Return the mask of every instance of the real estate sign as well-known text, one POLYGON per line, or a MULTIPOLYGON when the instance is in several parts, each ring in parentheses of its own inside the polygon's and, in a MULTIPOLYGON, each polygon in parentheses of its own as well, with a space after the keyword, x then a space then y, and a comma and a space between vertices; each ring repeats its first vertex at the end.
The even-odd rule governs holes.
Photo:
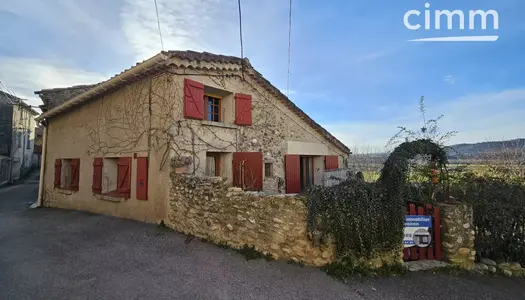
POLYGON ((410 247, 416 246, 421 247, 426 247, 430 244, 431 240, 430 227, 431 229, 432 223, 431 216, 413 215, 409 215, 405 217, 404 236, 403 243, 405 248, 410 247))

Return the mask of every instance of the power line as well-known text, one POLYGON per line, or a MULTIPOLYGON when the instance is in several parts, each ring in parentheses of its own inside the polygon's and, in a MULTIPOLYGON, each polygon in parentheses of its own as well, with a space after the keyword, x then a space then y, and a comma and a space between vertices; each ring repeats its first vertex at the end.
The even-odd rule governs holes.
POLYGON ((288 51, 288 65, 287 84, 287 95, 288 99, 290 97, 289 93, 290 79, 291 59, 291 37, 292 17, 292 0, 289 0, 289 32, 288 51))
MULTIPOLYGON (((9 88, 7 80, 0 70, 0 90, 5 91, 3 92, 9 94, 12 96, 16 98, 18 98, 15 92, 10 88, 9 88), (3 83, 2 81, 3 79, 3 83), (3 85, 3 89, 2 87, 3 85)), ((11 100, 10 98, 9 100, 11 100)))
POLYGON ((159 15, 157 3, 157 0, 154 0, 156 12, 157 21, 158 25, 159 34, 160 38, 161 46, 162 51, 164 51, 163 39, 161 31, 161 28, 159 15))
POLYGON ((245 58, 244 57, 243 52, 243 43, 242 26, 242 21, 241 4, 241 0, 238 0, 238 4, 239 22, 239 27, 240 39, 240 43, 241 59, 245 58))
POLYGON ((240 45, 241 63, 241 71, 242 77, 244 80, 244 63, 243 44, 242 25, 242 19, 241 4, 241 0, 238 0, 238 4, 239 22, 239 27, 240 45))

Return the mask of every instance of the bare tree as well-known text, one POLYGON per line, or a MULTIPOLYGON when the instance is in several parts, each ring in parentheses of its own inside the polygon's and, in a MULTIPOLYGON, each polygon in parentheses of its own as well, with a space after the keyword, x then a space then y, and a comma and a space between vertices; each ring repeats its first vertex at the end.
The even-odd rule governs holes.
POLYGON ((389 140, 387 144, 387 148, 391 148, 391 147, 403 142, 412 141, 420 139, 426 139, 431 140, 438 144, 443 146, 447 142, 451 139, 450 138, 456 135, 458 131, 452 131, 441 133, 439 129, 438 123, 444 116, 444 114, 432 119, 428 119, 427 116, 426 107, 424 101, 424 96, 421 96, 419 104, 419 108, 420 114, 422 121, 422 127, 417 130, 407 128, 403 126, 399 126, 399 131, 389 140))

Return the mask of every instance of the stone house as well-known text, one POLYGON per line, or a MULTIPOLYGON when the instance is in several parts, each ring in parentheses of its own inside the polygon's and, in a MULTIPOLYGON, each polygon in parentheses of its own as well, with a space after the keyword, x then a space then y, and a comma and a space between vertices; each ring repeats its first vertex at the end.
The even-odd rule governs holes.
POLYGON ((36 123, 34 118, 39 114, 21 99, 13 95, 0 91, 0 185, 8 183, 23 177, 33 166, 33 155, 36 123))
POLYGON ((348 148, 308 116, 252 67, 248 59, 189 51, 165 51, 128 69, 103 82, 94 85, 34 92, 44 101, 43 114, 36 119, 44 126, 42 149, 42 170, 38 201, 42 205, 83 210, 152 222, 167 219, 170 184, 170 170, 202 177, 223 177, 227 184, 250 191, 262 191, 268 193, 297 193, 312 184, 322 184, 324 171, 344 167, 350 152, 348 148))

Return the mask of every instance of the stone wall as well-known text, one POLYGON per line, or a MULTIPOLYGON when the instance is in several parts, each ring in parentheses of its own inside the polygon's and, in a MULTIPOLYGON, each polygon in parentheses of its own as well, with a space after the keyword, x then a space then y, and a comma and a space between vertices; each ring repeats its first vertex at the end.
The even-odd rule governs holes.
POLYGON ((473 212, 472 207, 466 204, 440 204, 442 231, 441 231, 443 251, 443 260, 457 266, 467 269, 472 269, 474 265, 476 251, 474 249, 475 233, 473 223, 473 212))
POLYGON ((220 177, 199 177, 173 172, 170 174, 171 180, 169 210, 169 226, 178 231, 210 240, 216 243, 225 243, 233 247, 239 248, 245 245, 253 246, 259 251, 272 254, 275 259, 281 259, 299 261, 309 265, 322 266, 332 261, 336 257, 333 245, 322 245, 318 247, 314 247, 307 234, 306 205, 296 196, 289 196, 281 195, 263 196, 256 193, 244 192, 238 188, 230 187, 226 180, 220 177))

